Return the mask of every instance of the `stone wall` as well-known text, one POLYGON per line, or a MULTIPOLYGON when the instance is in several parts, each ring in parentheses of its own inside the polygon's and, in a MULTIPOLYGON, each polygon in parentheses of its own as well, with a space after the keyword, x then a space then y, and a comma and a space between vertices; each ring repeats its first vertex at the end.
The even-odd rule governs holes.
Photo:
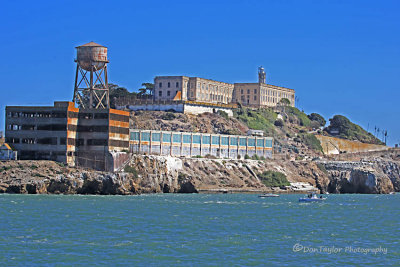
POLYGON ((233 116, 232 108, 216 105, 205 105, 207 104, 202 105, 201 103, 197 104, 188 104, 180 101, 172 102, 174 101, 165 102, 167 103, 153 101, 154 103, 149 102, 149 103, 136 104, 132 105, 121 106, 117 106, 117 109, 123 109, 128 108, 129 110, 136 111, 144 110, 145 111, 169 111, 173 110, 173 111, 182 113, 187 114, 192 114, 196 115, 208 112, 209 113, 214 113, 219 111, 223 111, 227 113, 229 117, 233 116))

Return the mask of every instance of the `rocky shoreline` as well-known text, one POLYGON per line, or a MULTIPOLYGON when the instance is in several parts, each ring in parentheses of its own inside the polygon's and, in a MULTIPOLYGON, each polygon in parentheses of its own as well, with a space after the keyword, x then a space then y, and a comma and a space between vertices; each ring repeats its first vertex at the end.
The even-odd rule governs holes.
POLYGON ((89 194, 112 195, 127 195, 149 193, 262 193, 266 192, 283 193, 303 193, 311 189, 315 189, 321 193, 351 193, 384 194, 400 191, 400 158, 398 150, 396 153, 388 153, 361 158, 357 161, 321 160, 296 161, 284 160, 246 160, 177 158, 162 156, 134 155, 129 165, 128 172, 108 173, 84 169, 67 167, 53 161, 14 161, 0 162, 0 193, 35 194, 89 194), (257 176, 265 170, 277 171, 285 174, 293 186, 285 188, 274 188, 266 187, 257 176), (297 185, 309 185, 309 188, 303 187, 297 185))

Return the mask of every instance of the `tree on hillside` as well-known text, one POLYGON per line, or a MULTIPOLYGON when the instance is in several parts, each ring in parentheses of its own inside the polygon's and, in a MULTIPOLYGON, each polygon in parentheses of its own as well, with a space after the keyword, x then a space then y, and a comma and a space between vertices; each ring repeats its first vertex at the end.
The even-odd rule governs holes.
POLYGON ((154 84, 152 83, 142 83, 142 85, 143 87, 139 89, 139 91, 138 95, 141 97, 148 97, 153 95, 154 88, 154 84))
POLYGON ((385 144, 370 133, 366 131, 360 126, 353 123, 347 118, 341 115, 336 115, 330 119, 329 118, 330 124, 326 129, 329 133, 332 130, 339 130, 339 137, 346 139, 353 140, 357 140, 361 142, 376 144, 385 144))
POLYGON ((326 121, 320 114, 316 113, 312 113, 307 116, 311 121, 314 121, 318 123, 319 127, 324 126, 325 126, 326 122, 326 121))
POLYGON ((290 100, 286 98, 282 98, 279 102, 278 104, 280 104, 284 106, 289 106, 291 104, 290 100))
POLYGON ((116 99, 126 97, 136 97, 138 93, 134 92, 130 92, 124 87, 122 87, 116 84, 110 83, 108 84, 109 88, 110 107, 115 109, 115 105, 116 99))

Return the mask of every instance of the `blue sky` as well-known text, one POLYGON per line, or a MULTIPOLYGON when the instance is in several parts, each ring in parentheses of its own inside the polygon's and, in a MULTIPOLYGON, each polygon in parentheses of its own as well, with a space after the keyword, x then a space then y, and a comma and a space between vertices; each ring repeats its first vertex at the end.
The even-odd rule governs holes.
POLYGON ((316 112, 324 116, 327 120, 336 114, 343 114, 370 131, 376 126, 388 130, 389 146, 400 142, 399 106, 400 94, 400 1, 306 0, 234 1, 3 1, 0 13, 1 52, 2 61, 0 65, 1 94, 0 105, 0 129, 4 130, 4 110, 6 105, 52 105, 54 100, 72 100, 73 90, 76 46, 93 41, 109 47, 109 81, 133 90, 140 88, 142 82, 151 82, 156 75, 181 75, 196 76, 228 82, 255 82, 257 78, 257 67, 263 65, 267 71, 267 83, 295 89, 300 101, 298 107, 307 113, 316 112))

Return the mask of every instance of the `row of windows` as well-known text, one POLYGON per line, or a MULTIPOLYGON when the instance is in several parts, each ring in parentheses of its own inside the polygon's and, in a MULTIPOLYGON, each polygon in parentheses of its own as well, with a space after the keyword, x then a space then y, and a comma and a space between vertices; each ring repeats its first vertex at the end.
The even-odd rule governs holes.
MULTIPOLYGON (((201 93, 197 95, 200 101, 201 100, 216 101, 225 102, 223 103, 232 101, 231 100, 231 98, 228 98, 224 96, 220 95, 212 95, 201 93)), ((193 98, 193 95, 192 96, 193 98)))
POLYGON ((71 118, 89 119, 108 119, 108 113, 94 113, 78 112, 80 113, 76 112, 69 111, 68 113, 68 117, 71 118))
POLYGON ((52 145, 65 145, 66 143, 66 138, 48 137, 44 137, 46 138, 7 138, 6 140, 8 143, 19 144, 19 143, 24 144, 33 144, 52 145), (59 138, 59 142, 58 140, 59 138))
POLYGON ((229 145, 236 146, 239 144, 241 146, 255 146, 257 143, 257 147, 272 147, 272 140, 265 138, 241 137, 230 136, 230 142, 228 136, 224 136, 196 135, 176 133, 163 133, 161 138, 161 132, 152 132, 151 136, 149 132, 131 132, 130 140, 137 141, 149 142, 151 137, 151 141, 156 142, 160 142, 162 138, 162 142, 167 143, 201 144, 226 145, 231 144, 229 145))
MULTIPOLYGON (((245 96, 241 96, 242 103, 244 100, 245 102, 245 96)), ((254 101, 258 100, 257 99, 257 96, 254 96, 254 101)), ((247 95, 247 99, 249 100, 250 99, 250 95, 247 95)))
POLYGON ((67 128, 65 124, 60 124, 38 125, 29 125, 23 124, 25 125, 8 124, 6 128, 8 130, 16 131, 20 130, 35 131, 66 131, 66 127, 67 128))
MULTIPOLYGON (((170 88, 171 86, 171 82, 167 82, 167 87, 170 88)), ((175 85, 176 88, 180 87, 179 86, 179 82, 176 82, 175 85)), ((159 88, 162 88, 162 82, 159 82, 159 88)))
MULTIPOLYGON (((243 96, 244 92, 244 89, 241 89, 241 93, 243 96)), ((250 89, 247 89, 247 94, 250 94, 250 89)), ((254 89, 254 94, 257 94, 257 89, 254 89)))
POLYGON ((116 121, 125 122, 129 122, 129 116, 111 113, 110 114, 106 113, 92 113, 82 112, 76 113, 78 112, 73 112, 69 111, 68 113, 68 117, 70 118, 89 119, 108 119, 116 121))
MULTIPOLYGON (((263 97, 261 98, 265 100, 263 101, 267 101, 267 96, 279 97, 286 98, 290 99, 290 98, 294 99, 294 96, 291 94, 289 94, 272 90, 261 90, 261 94, 263 95, 266 94, 266 96, 261 96, 263 97)), ((240 90, 242 96, 245 92, 244 88, 240 90)), ((247 94, 249 95, 251 91, 250 89, 247 89, 247 94)), ((257 89, 254 89, 254 94, 257 94, 257 89)), ((240 98, 243 100, 244 99, 244 95, 240 98)), ((254 100, 256 100, 256 96, 254 96, 254 100)), ((249 96, 247 96, 247 99, 249 99, 249 96)))
POLYGON ((56 118, 66 118, 67 114, 66 112, 59 112, 53 111, 55 112, 9 112, 7 113, 7 117, 20 117, 25 118, 29 117, 29 118, 33 117, 37 117, 56 118))
MULTIPOLYGON (((161 97, 163 96, 163 92, 161 91, 159 91, 158 96, 161 97)), ((171 91, 167 91, 167 95, 168 97, 171 96, 171 91)), ((179 91, 175 91, 175 96, 178 92, 179 91)))
POLYGON ((207 84, 203 83, 200 88, 200 83, 198 83, 198 88, 204 91, 208 91, 209 90, 213 92, 218 91, 220 93, 228 94, 229 92, 229 88, 225 87, 220 87, 215 85, 207 84))
MULTIPOLYGON (((277 98, 264 96, 261 96, 261 101, 273 103, 278 103, 277 98)), ((250 103, 250 95, 247 95, 247 101, 245 96, 241 96, 241 102, 244 103, 250 103)), ((254 101, 257 101, 257 96, 254 96, 254 101)))

